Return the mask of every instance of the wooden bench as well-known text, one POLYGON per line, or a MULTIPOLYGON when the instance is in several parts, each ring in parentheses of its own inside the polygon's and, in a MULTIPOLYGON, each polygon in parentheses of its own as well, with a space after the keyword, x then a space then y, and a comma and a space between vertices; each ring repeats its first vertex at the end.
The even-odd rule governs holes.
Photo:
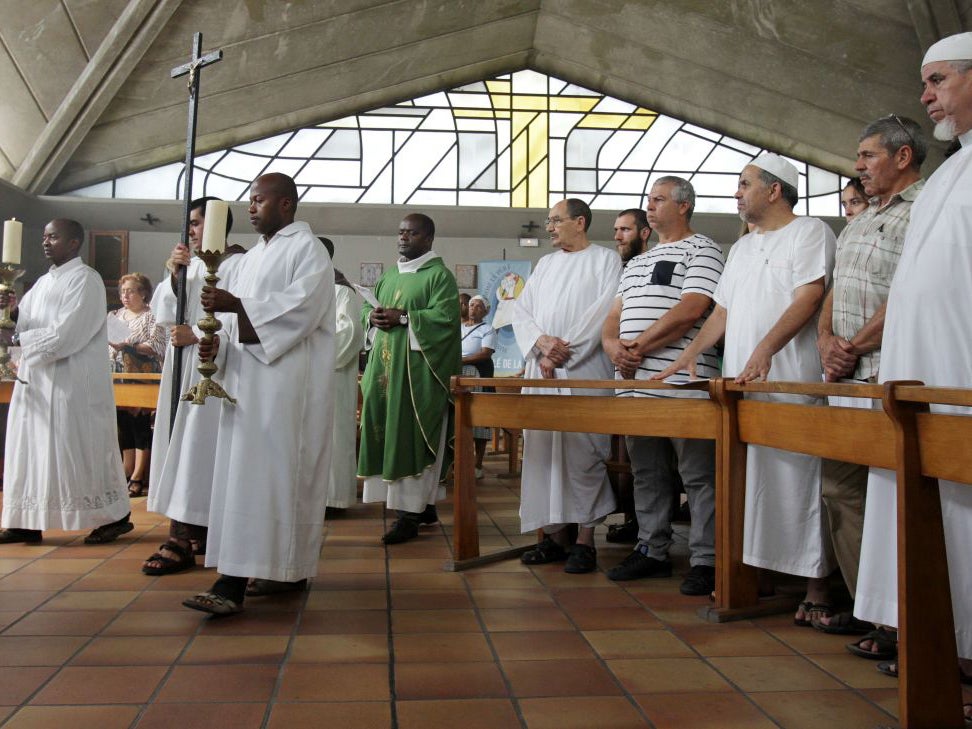
MULTIPOLYGON (((446 568, 459 569, 517 555, 529 546, 479 556, 471 432, 472 425, 507 426, 545 430, 708 438, 716 440, 717 463, 716 504, 716 603, 700 611, 705 618, 718 622, 748 617, 768 610, 757 596, 756 570, 742 563, 746 445, 761 445, 896 471, 897 475, 898 588, 899 594, 899 723, 907 729, 957 729, 964 728, 950 593, 937 478, 972 484, 972 458, 965 449, 972 440, 972 416, 929 413, 930 403, 972 407, 972 391, 925 387, 918 383, 888 383, 884 385, 844 385, 793 383, 763 383, 741 386, 720 378, 707 383, 710 400, 563 396, 551 407, 550 396, 471 393, 468 388, 482 383, 474 378, 454 378, 452 386, 456 404, 456 465, 454 559, 446 568), (743 393, 856 396, 881 401, 882 410, 744 400, 743 393)), ((526 387, 615 388, 614 381, 558 381, 555 385, 543 380, 522 382, 526 387)), ((648 384, 626 382, 623 387, 653 388, 648 384)))

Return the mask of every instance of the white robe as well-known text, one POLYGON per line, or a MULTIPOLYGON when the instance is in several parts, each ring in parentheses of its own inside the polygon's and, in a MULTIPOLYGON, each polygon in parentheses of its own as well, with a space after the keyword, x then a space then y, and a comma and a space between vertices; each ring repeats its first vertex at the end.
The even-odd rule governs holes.
MULTIPOLYGON (((208 522, 217 432, 220 414, 219 400, 209 398, 203 406, 181 401, 178 407, 171 440, 169 434, 173 372, 175 355, 169 336, 163 367, 153 437, 147 509, 181 522, 205 526, 208 522)), ((193 256, 187 269, 185 322, 194 328, 197 338, 203 334, 195 326, 204 315, 200 300, 201 289, 205 284, 206 266, 200 258, 193 256)), ((152 301, 152 310, 158 324, 167 329, 175 324, 177 300, 168 275, 156 288, 152 301)), ((198 346, 194 344, 182 348, 182 375, 179 393, 184 394, 201 379, 198 369, 198 346)), ((242 254, 234 254, 220 263, 218 287, 229 286, 228 277, 242 259, 242 254)), ((220 314, 218 318, 224 322, 235 316, 231 314, 220 314)), ((217 373, 214 380, 221 381, 221 373, 217 373)))
MULTIPOLYGON (((800 217, 778 230, 763 234, 752 233, 744 236, 731 248, 726 267, 714 297, 727 311, 723 374, 732 378, 742 370, 756 347, 793 301, 795 289, 825 276, 829 281, 837 241, 829 227, 816 218, 800 217)), ((748 446, 743 559, 745 564, 808 577, 824 577, 833 570, 834 557, 821 495, 821 462, 820 458, 759 446, 748 446)), ((820 382, 822 373, 816 342, 816 316, 811 319, 772 359, 768 380, 820 382)), ((820 403, 817 398, 789 395, 753 395, 752 399, 783 402, 820 403)))
POLYGON ((348 508, 357 501, 357 477, 356 448, 357 432, 356 415, 358 400, 358 356, 364 344, 364 333, 361 321, 361 298, 348 286, 335 284, 335 313, 336 317, 334 390, 335 401, 332 454, 327 500, 327 506, 334 508, 348 508))
POLYGON ((240 300, 260 340, 259 344, 240 344, 232 321, 220 338, 222 385, 238 404, 222 401, 213 480, 206 562, 226 575, 292 581, 315 576, 321 544, 330 461, 334 395, 332 385, 334 365, 334 274, 327 252, 305 222, 295 222, 282 229, 268 242, 262 239, 240 259, 229 288, 240 300))
POLYGON ((9 411, 5 452, 2 526, 6 528, 84 530, 123 519, 130 509, 118 444, 114 398, 107 350, 106 293, 100 276, 77 257, 41 276, 19 304, 18 330, 22 349, 18 376, 28 384, 15 383, 9 411))
MULTIPOLYGON (((932 175, 913 206, 901 257, 889 294, 882 345, 880 381, 916 379, 933 386, 968 388, 972 381, 972 236, 972 131, 961 137, 963 146, 932 175)), ((871 468, 868 484, 859 578, 854 613, 862 619, 888 625, 898 625, 896 483, 894 472, 871 468)), ((972 486, 943 480, 939 482, 958 653, 959 657, 972 658, 972 486)), ((932 411, 969 414, 966 408, 932 405, 932 411)))
MULTIPOLYGON (((544 256, 537 264, 514 307, 513 326, 517 342, 525 357, 525 378, 541 378, 535 341, 543 334, 560 337, 570 343, 571 355, 564 368, 566 376, 573 379, 613 379, 613 366, 601 346, 601 328, 614 302, 621 270, 621 261, 616 252, 592 243, 587 249, 568 253, 562 250, 544 256)), ((614 512, 615 500, 604 463, 610 454, 610 435, 525 430, 521 485, 521 531, 526 532, 547 526, 571 523, 588 524, 614 512)), ((576 395, 612 395, 614 390, 570 390, 576 395)), ((524 388, 522 393, 552 395, 552 390, 524 388)))

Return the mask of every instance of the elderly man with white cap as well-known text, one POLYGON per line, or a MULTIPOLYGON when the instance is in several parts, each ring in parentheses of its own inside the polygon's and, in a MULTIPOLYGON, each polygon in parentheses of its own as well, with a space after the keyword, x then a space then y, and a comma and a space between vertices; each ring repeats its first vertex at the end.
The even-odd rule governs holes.
MULTIPOLYGON (((777 154, 763 153, 746 166, 740 174, 736 198, 740 217, 753 228, 731 248, 723 275, 714 294, 715 309, 684 354, 655 378, 663 378, 682 370, 694 376, 699 355, 725 335, 723 374, 741 383, 768 380, 820 382, 822 371, 816 344, 815 320, 833 264, 836 240, 830 228, 817 218, 795 216, 793 209, 798 199, 798 169, 777 154)), ((810 626, 812 611, 829 613, 826 578, 835 566, 821 495, 821 459, 757 446, 748 447, 743 562, 757 567, 809 578, 807 593, 793 620, 800 626, 810 626)), ((764 395, 759 398, 803 402, 813 399, 794 396, 764 395)))
MULTIPOLYGON (((922 101, 935 125, 935 137, 946 142, 958 138, 962 147, 932 174, 914 205, 897 271, 889 293, 883 341, 880 381, 916 379, 933 386, 969 387, 972 377, 972 219, 972 31, 945 38, 930 47, 921 65, 922 101)), ((892 472, 873 469, 869 479, 855 616, 877 623, 896 625, 898 618, 896 567, 896 521, 895 478, 892 472)), ((940 481, 943 521, 959 658, 972 659, 972 504, 972 488, 944 480, 940 481)), ((968 413, 968 409, 933 405, 933 411, 968 413)), ((882 666, 893 672, 896 666, 882 666)), ((965 674, 971 666, 965 661, 965 674)))

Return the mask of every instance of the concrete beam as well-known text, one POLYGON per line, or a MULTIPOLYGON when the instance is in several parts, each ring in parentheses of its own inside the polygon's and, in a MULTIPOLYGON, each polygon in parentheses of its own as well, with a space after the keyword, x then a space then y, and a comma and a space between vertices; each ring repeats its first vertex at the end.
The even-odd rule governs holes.
POLYGON ((74 153, 151 44, 163 29, 174 11, 179 7, 181 0, 157 0, 150 2, 131 0, 50 120, 15 174, 13 180, 16 185, 34 193, 46 190, 74 153))
POLYGON ((907 0, 907 5, 922 52, 940 39, 963 31, 961 19, 954 0, 907 0))

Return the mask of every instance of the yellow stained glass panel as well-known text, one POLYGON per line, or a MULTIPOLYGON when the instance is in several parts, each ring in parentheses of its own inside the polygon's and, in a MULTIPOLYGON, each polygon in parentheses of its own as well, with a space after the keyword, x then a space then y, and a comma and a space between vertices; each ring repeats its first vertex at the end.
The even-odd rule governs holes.
POLYGON ((509 80, 487 80, 485 83, 489 92, 493 94, 510 94, 512 82, 509 80))
POLYGON ((580 128, 619 129, 623 123, 630 118, 627 114, 588 114, 576 125, 580 128))
POLYGON ((529 178, 528 196, 529 200, 529 207, 540 208, 548 207, 548 162, 545 157, 530 173, 529 178))
POLYGON ((514 110, 547 110, 548 106, 548 98, 540 96, 515 95, 511 98, 514 110))
POLYGON ((649 129, 657 117, 655 116, 631 116, 626 120, 622 126, 623 129, 644 130, 649 129))
POLYGON ((526 178, 528 167, 527 161, 528 148, 526 134, 521 134, 513 139, 511 146, 511 185, 515 186, 521 182, 526 178))
POLYGON ((551 111, 561 111, 588 112, 599 102, 600 98, 574 97, 550 97, 550 107, 551 111))
POLYGON ((529 168, 534 168, 542 159, 546 158, 548 151, 548 123, 549 115, 545 114, 539 114, 535 120, 531 122, 528 128, 529 148, 529 168))

